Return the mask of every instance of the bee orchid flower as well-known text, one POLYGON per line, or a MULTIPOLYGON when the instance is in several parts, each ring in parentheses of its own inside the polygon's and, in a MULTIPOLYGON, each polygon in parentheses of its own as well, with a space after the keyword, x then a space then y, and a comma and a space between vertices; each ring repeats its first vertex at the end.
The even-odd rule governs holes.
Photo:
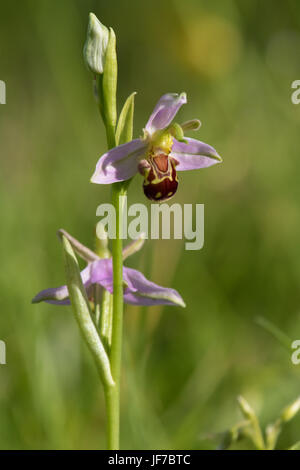
MULTIPOLYGON (((150 281, 140 272, 131 268, 123 267, 124 301, 129 304, 149 306, 156 305, 175 305, 185 307, 185 303, 177 291, 173 289, 162 287, 150 281)), ((113 270, 111 258, 100 258, 92 251, 83 245, 63 230, 58 231, 68 238, 76 252, 87 262, 87 266, 81 271, 81 278, 89 299, 93 302, 94 288, 97 284, 108 291, 113 295, 113 270)), ((68 289, 66 285, 59 287, 46 289, 40 292, 33 298, 32 303, 37 303, 44 301, 54 304, 63 305, 70 305, 68 289)), ((123 249, 123 259, 138 250, 142 245, 138 239, 123 249)))
POLYGON ((178 184, 177 171, 194 170, 208 167, 222 161, 221 157, 213 147, 196 139, 184 137, 184 130, 197 130, 200 126, 200 121, 192 120, 180 125, 172 122, 180 107, 187 102, 186 93, 178 94, 166 94, 161 97, 154 109, 143 131, 142 137, 116 147, 110 150, 100 157, 90 182, 100 184, 109 184, 130 179, 138 172, 144 177, 143 187, 145 195, 151 200, 160 201, 169 199, 175 194, 178 184))

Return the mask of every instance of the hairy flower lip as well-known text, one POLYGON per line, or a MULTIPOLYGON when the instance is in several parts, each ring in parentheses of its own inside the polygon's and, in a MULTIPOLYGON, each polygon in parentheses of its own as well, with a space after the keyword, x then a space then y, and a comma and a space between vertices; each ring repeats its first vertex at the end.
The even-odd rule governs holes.
MULTIPOLYGON (((97 163, 95 171, 91 179, 91 183, 102 184, 109 184, 130 179, 138 173, 139 162, 148 157, 148 153, 152 151, 158 135, 167 133, 169 127, 181 106, 187 102, 186 93, 177 94, 170 93, 162 96, 156 105, 144 128, 142 137, 113 148, 101 156, 97 163)), ((213 165, 222 162, 222 159, 216 150, 211 146, 198 140, 189 138, 179 141, 174 136, 171 148, 161 149, 174 158, 179 162, 176 171, 184 171, 205 168, 213 165)), ((194 119, 183 124, 188 130, 197 130, 200 126, 200 120, 194 119)))

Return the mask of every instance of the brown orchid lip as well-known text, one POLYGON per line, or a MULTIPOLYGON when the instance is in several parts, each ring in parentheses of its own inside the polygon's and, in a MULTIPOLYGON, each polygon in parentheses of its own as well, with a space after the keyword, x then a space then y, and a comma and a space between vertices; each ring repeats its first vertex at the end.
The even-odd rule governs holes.
POLYGON ((142 162, 139 167, 139 171, 144 177, 143 187, 145 196, 149 199, 158 202, 170 199, 177 192, 178 182, 176 168, 178 164, 177 160, 172 157, 168 154, 160 150, 159 151, 150 153, 147 159, 142 162))

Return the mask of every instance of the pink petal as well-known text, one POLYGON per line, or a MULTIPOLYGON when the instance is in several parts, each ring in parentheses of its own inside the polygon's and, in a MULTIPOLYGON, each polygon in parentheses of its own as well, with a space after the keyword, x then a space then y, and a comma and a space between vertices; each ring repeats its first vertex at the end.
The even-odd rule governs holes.
MULTIPOLYGON (((184 301, 176 290, 169 288, 162 287, 150 281, 140 272, 131 268, 123 267, 123 276, 126 286, 124 289, 124 301, 129 304, 150 306, 153 305, 176 305, 184 307, 184 301)), ((98 284, 113 294, 113 277, 112 258, 107 259, 100 259, 89 264, 81 273, 82 279, 86 289, 93 284, 98 284)), ((44 301, 55 304, 65 305, 69 303, 68 290, 66 286, 56 288, 43 290, 33 299, 33 303, 44 301)))
POLYGON ((99 184, 108 184, 129 179, 137 173, 138 163, 140 159, 143 155, 146 149, 146 144, 140 139, 136 139, 124 144, 116 147, 108 151, 108 152, 101 156, 96 166, 96 169, 91 179, 91 182, 99 184))
MULTIPOLYGON (((181 297, 176 290, 162 287, 150 281, 140 272, 131 268, 123 267, 123 278, 127 286, 124 291, 124 301, 127 303, 137 305, 174 305, 185 306, 183 299, 181 297)), ((102 259, 92 264, 91 282, 99 284, 111 293, 113 293, 113 278, 112 259, 102 259)))
POLYGON ((169 93, 162 96, 155 107, 147 123, 145 128, 150 134, 154 132, 158 129, 163 129, 171 123, 181 106, 187 102, 186 93, 177 94, 173 93, 169 93))
POLYGON ((99 284, 111 293, 113 292, 113 276, 112 259, 108 258, 106 259, 102 258, 92 263, 91 272, 91 283, 99 284))
POLYGON ((177 171, 181 171, 199 169, 211 166, 222 161, 222 159, 214 148, 209 145, 195 139, 190 138, 186 138, 187 143, 180 142, 175 139, 173 145, 171 154, 179 163, 179 165, 175 167, 177 171))
MULTIPOLYGON (((66 285, 55 288, 46 289, 40 292, 33 298, 32 303, 38 303, 42 301, 46 301, 46 302, 54 304, 65 305, 69 304, 69 296, 68 289, 66 285)), ((82 282, 86 288, 91 284, 90 279, 90 266, 92 265, 87 265, 85 269, 81 273, 82 282)))
POLYGON ((128 286, 124 293, 124 299, 126 303, 138 305, 144 305, 148 306, 153 305, 177 305, 185 308, 185 303, 177 291, 173 289, 160 286, 150 281, 139 271, 129 268, 124 268, 124 280, 127 282, 128 286))

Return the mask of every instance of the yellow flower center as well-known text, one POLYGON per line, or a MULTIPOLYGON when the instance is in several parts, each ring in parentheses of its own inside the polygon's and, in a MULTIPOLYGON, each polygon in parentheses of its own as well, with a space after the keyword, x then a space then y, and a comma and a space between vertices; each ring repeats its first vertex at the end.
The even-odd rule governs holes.
POLYGON ((151 147, 154 149, 160 149, 160 150, 168 155, 171 152, 173 144, 173 139, 174 139, 170 132, 165 130, 163 131, 159 130, 154 133, 154 134, 151 138, 151 147))

